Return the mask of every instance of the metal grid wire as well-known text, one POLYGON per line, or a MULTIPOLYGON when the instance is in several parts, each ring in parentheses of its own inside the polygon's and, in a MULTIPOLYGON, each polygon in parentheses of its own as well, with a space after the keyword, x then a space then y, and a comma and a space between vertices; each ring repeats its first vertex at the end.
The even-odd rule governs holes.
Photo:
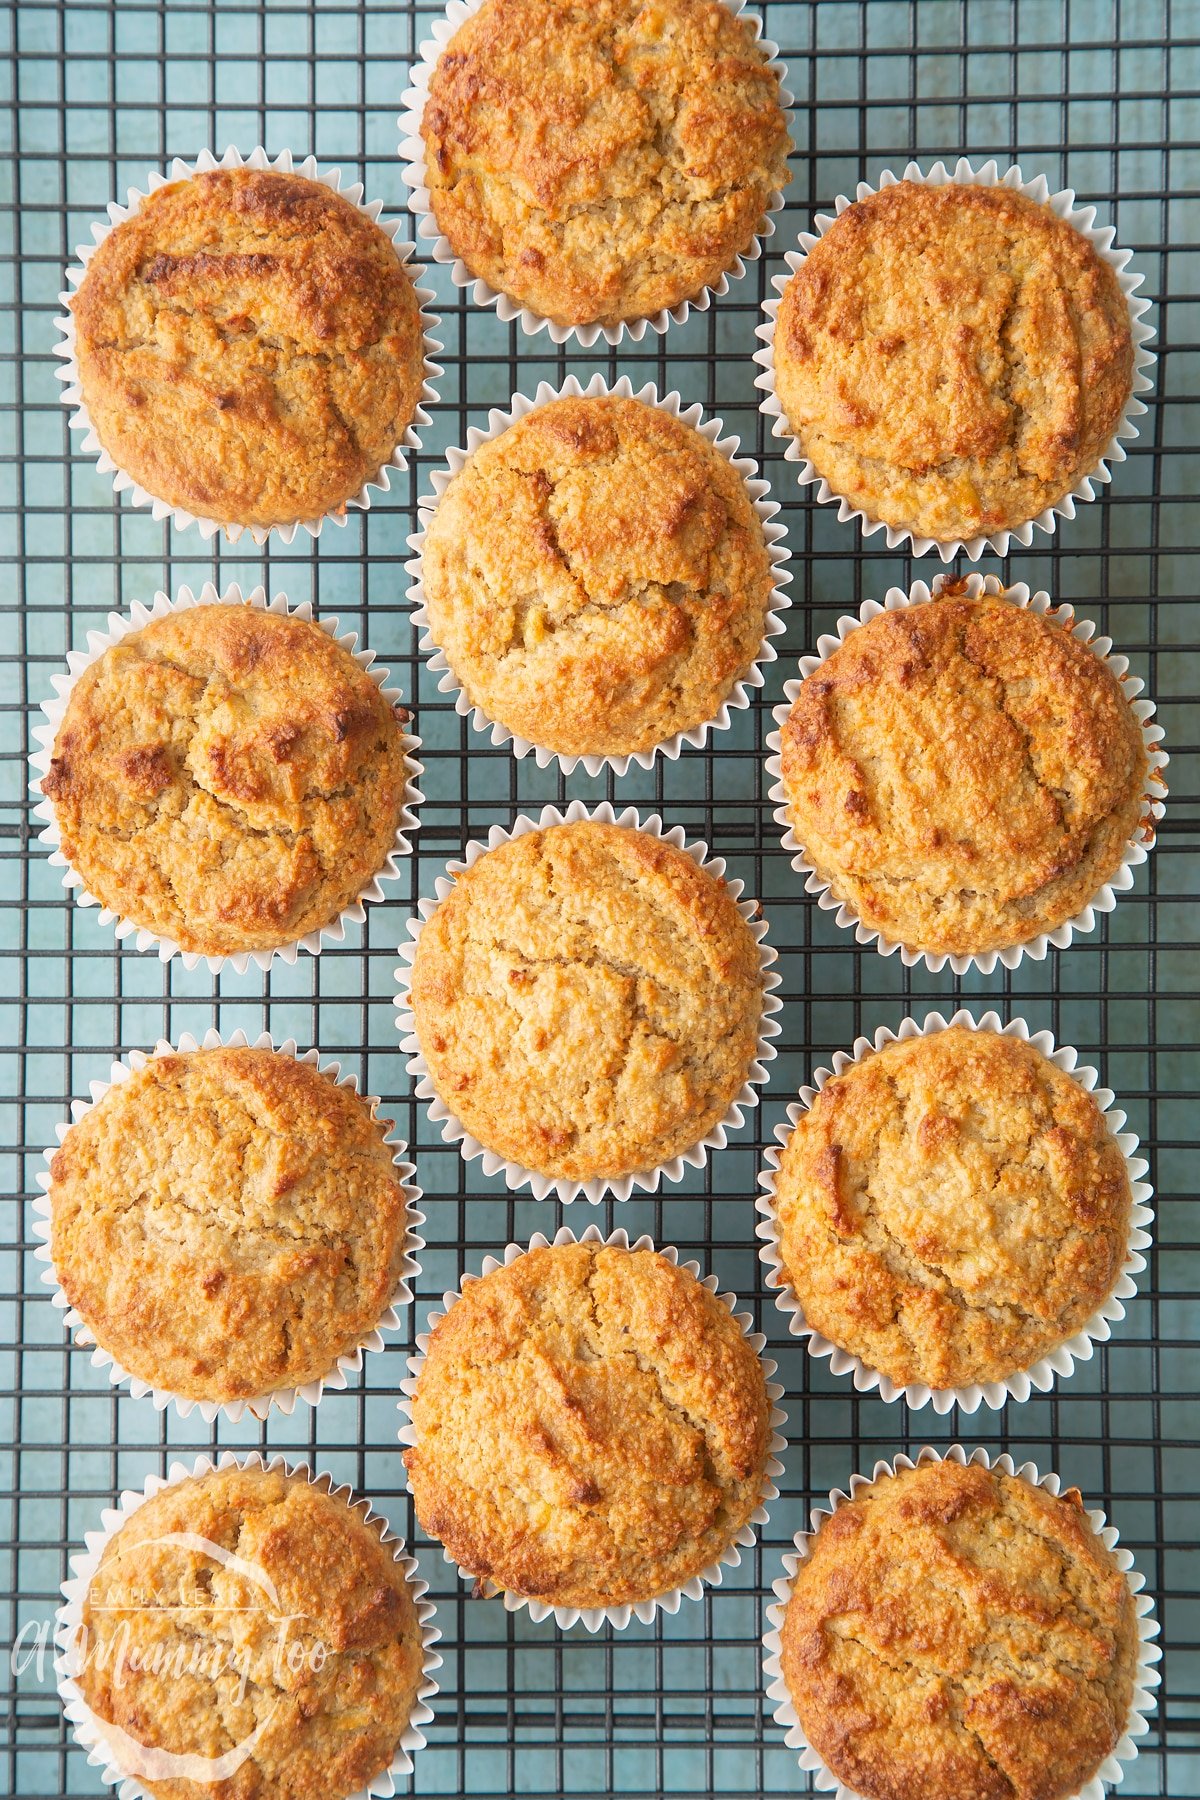
MULTIPOLYGON (((118 1490, 213 1445, 278 1447, 350 1481, 412 1540, 394 1412, 407 1336, 314 1413, 211 1431, 111 1389, 83 1351, 68 1349, 33 1262, 29 1194, 56 1123, 118 1053, 212 1025, 289 1035, 344 1059, 402 1123, 428 1197, 429 1247, 409 1328, 488 1251, 558 1225, 562 1210, 511 1196, 445 1146, 413 1097, 392 1025, 392 970, 406 915, 465 840, 548 800, 619 798, 712 844, 765 903, 783 971, 784 1033, 765 1103, 709 1166, 654 1199, 569 1212, 679 1245, 755 1308, 788 1387, 790 1453, 769 1528, 725 1584, 671 1618, 590 1639, 471 1599, 432 1545, 415 1540, 445 1637, 443 1692, 411 1785, 419 1793, 760 1795, 808 1790, 763 1701, 758 1637, 782 1550, 827 1488, 899 1449, 958 1438, 1054 1466, 1115 1520, 1155 1593, 1166 1647, 1164 1700, 1123 1791, 1154 1796, 1200 1794, 1195 1411, 1200 1316, 1193 1200, 1198 985, 1192 891, 1200 810, 1193 697, 1200 683, 1195 434, 1197 177, 1200 173, 1200 6, 1189 0, 922 0, 921 5, 768 3, 766 29, 781 45, 797 102, 790 204, 766 256, 713 310, 618 354, 564 353, 501 324, 438 278, 447 364, 434 426, 414 467, 369 514, 288 549, 211 548, 123 503, 70 441, 53 374, 51 321, 64 262, 108 201, 173 155, 260 142, 353 170, 392 213, 404 209, 394 120, 412 51, 441 9, 423 4, 68 3, 4 7, 6 161, 0 270, 1 533, 9 571, 0 617, 3 924, 0 1023, 8 1225, 0 1254, 0 1442, 10 1488, 0 1560, 0 1636, 50 1616, 70 1552, 118 1490), (1158 701, 1172 756, 1170 807, 1156 852, 1114 914, 1063 953, 990 978, 933 976, 861 949, 802 893, 771 821, 761 754, 783 679, 840 613, 934 568, 885 551, 800 493, 757 411, 750 352, 767 281, 814 210, 888 166, 961 154, 1014 158, 1099 204, 1157 298, 1158 386, 1132 454, 1101 501, 995 570, 1075 602, 1126 652, 1158 701), (1152 1159, 1158 1222, 1149 1271, 1114 1340, 1048 1398, 945 1420, 859 1396, 787 1338, 754 1256, 752 1194, 764 1144, 808 1072, 861 1033, 963 997, 1073 1042, 1121 1097, 1152 1159), (789 529, 796 602, 768 692, 714 747, 614 783, 520 765, 457 717, 417 657, 403 565, 417 501, 443 451, 513 392, 595 370, 652 380, 719 414, 763 462, 789 529), (218 981, 138 953, 69 903, 34 834, 25 784, 31 718, 68 650, 111 609, 205 579, 267 585, 358 628, 413 699, 429 772, 418 847, 388 903, 319 960, 218 981)), ((99 1792, 99 1778, 65 1731, 51 1677, 32 1663, 8 1688, 3 1715, 5 1792, 38 1798, 99 1792)))

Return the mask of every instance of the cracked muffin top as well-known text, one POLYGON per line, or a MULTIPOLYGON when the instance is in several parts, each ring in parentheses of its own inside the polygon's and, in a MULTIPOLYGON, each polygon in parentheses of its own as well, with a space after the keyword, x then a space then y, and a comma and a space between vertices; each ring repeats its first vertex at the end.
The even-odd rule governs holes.
POLYGON ((388 1122, 375 1120, 365 1100, 309 1065, 270 1049, 224 1047, 155 1057, 112 1089, 68 1131, 50 1166, 51 1250, 59 1284, 100 1345, 131 1373, 162 1389, 196 1400, 248 1399, 324 1377, 372 1331, 389 1305, 402 1271, 408 1200, 385 1139, 388 1122))
POLYGON ((388 1769, 411 1719, 423 1679, 424 1654, 415 1598, 402 1565, 358 1507, 308 1480, 304 1472, 229 1467, 174 1484, 142 1504, 109 1540, 83 1603, 78 1686, 94 1715, 127 1736, 106 1741, 111 1759, 160 1800, 247 1800, 268 1795, 297 1800, 341 1800, 388 1769))
POLYGON ((647 750, 712 718, 759 652, 773 585, 772 564, 746 483, 725 456, 689 425, 637 400, 598 396, 552 400, 479 447, 445 490, 427 531, 421 567, 430 629, 471 702, 516 734, 560 754, 616 755, 647 750))
POLYGON ((487 0, 451 37, 432 74, 420 129, 425 148, 425 180, 437 226, 470 271, 522 306, 562 326, 640 319, 693 297, 731 268, 762 228, 772 195, 786 184, 789 141, 777 78, 747 16, 738 17, 717 0, 502 0, 487 0))
POLYGON ((419 301, 389 235, 358 208, 322 183, 293 174, 242 168, 200 174, 159 187, 98 245, 72 303, 81 389, 95 431, 109 456, 153 496, 220 524, 271 527, 336 512, 388 463, 412 421, 423 386, 424 353, 419 301))
POLYGON ((723 1117, 750 1075, 763 1007, 759 945, 725 885, 668 842, 634 829, 582 820, 527 834, 487 852, 463 873, 420 932, 412 969, 411 1002, 417 1037, 437 1095, 484 1147, 546 1176, 584 1180, 650 1169, 697 1144, 723 1117))
POLYGON ((1148 820, 1147 758, 1139 721, 1110 667, 1060 625, 999 595, 969 596, 953 581, 930 603, 884 612, 857 628, 804 680, 781 733, 781 760, 788 824, 829 890, 883 938, 926 953, 974 954, 1021 944, 1072 919, 1118 871, 1130 842, 1148 820))
POLYGON ((1074 1335, 1114 1289, 1127 1252, 1132 1195, 1124 1157, 1092 1095, 1030 1044, 986 1031, 957 1028, 887 1045, 828 1081, 796 1125, 781 1157, 774 1198, 784 1270, 811 1327, 898 1384, 925 1383, 936 1389, 1000 1380, 1031 1365, 1074 1335))
POLYGON ((1055 1496, 1023 1479, 977 1465, 929 1463, 866 1483, 823 1522, 795 1577, 782 1628, 782 1675, 804 1734, 835 1775, 867 1800, 1063 1800, 1084 1786, 1119 1741, 1129 1718, 1138 1653, 1136 1614, 1129 1585, 1111 1553, 1090 1528, 1077 1488, 1055 1496))
POLYGON ((316 623, 251 607, 212 604, 169 613, 113 644, 82 674, 71 691, 42 790, 52 803, 65 857, 103 906, 197 954, 218 955, 287 944, 335 920, 384 866, 401 822, 409 773, 401 721, 368 673, 316 623))
POLYGON ((750 1519, 762 1496, 770 1439, 770 1407, 761 1361, 725 1305, 694 1277, 654 1251, 565 1243, 533 1250, 463 1288, 462 1295, 434 1328, 411 1406, 416 1444, 404 1453, 418 1519, 464 1570, 496 1588, 563 1606, 604 1607, 649 1600, 683 1585, 720 1557, 750 1519))
POLYGON ((1048 208, 1011 189, 954 184, 936 188, 904 181, 851 205, 813 246, 785 288, 777 319, 774 350, 777 396, 802 452, 835 491, 872 520, 937 540, 964 539, 1024 524, 1057 503, 1097 466, 1121 418, 1132 388, 1133 354, 1129 309, 1114 270, 1083 235, 1048 208))

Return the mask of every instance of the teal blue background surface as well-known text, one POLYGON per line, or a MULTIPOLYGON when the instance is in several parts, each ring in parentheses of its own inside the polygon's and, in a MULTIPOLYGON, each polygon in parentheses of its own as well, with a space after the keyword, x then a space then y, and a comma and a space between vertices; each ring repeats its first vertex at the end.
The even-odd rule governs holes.
MULTIPOLYGON (((1200 1292, 1195 1215, 1197 1033, 1197 692, 1200 688, 1196 426, 1200 21, 1198 0, 942 0, 765 6, 795 97, 793 184, 767 253, 713 310, 615 353, 560 351, 474 307, 436 271, 447 367, 423 451, 368 513, 288 548, 210 547, 122 501, 69 437, 50 350, 63 265, 107 203, 173 156, 260 143, 353 171, 393 215, 405 211, 395 120, 409 62, 441 8, 376 4, 119 3, 0 7, 0 460, 0 549, 6 572, 0 627, 0 1134, 5 1204, 0 1271, 0 1641, 49 1618, 73 1547, 117 1491, 211 1445, 277 1447, 351 1482, 411 1538, 394 1409, 406 1348, 432 1305, 488 1252, 562 1222, 560 1208, 511 1195, 444 1144, 412 1093, 393 1027, 393 969, 405 919, 464 841, 549 800, 617 798, 705 837, 764 903, 783 972, 784 1032, 764 1104, 707 1168, 650 1200, 569 1210, 566 1222, 647 1230, 713 1269, 759 1316, 789 1392, 787 1475, 760 1544, 700 1603, 621 1634, 562 1633, 472 1598, 432 1545, 415 1540, 445 1636, 443 1691, 411 1788, 430 1795, 783 1794, 809 1791, 763 1700, 758 1638, 784 1548, 826 1490, 900 1449, 961 1438, 1054 1467, 1115 1521, 1157 1596, 1166 1649, 1164 1703, 1122 1791, 1142 1796, 1200 1796, 1200 1637, 1196 1608, 1200 1292), (894 554, 800 490, 757 409, 750 354, 767 282, 815 211, 886 168, 960 154, 1011 159, 1094 201, 1144 273, 1162 354, 1140 438, 1101 500, 1009 560, 1005 571, 1094 617, 1149 682, 1172 750, 1169 818, 1151 863, 1098 931, 1042 963, 956 981, 862 950, 800 891, 770 813, 761 749, 784 679, 840 614, 940 566, 894 554), (808 1073, 860 1034, 961 998, 1053 1031, 1099 1065, 1152 1154, 1158 1219, 1152 1265, 1111 1344, 1046 1398, 945 1420, 860 1395, 788 1338, 755 1258, 753 1198, 763 1145, 808 1073), (270 1425, 208 1428, 111 1389, 84 1350, 68 1348, 33 1259, 30 1195, 56 1123, 120 1053, 211 1025, 293 1036, 354 1067, 415 1147, 430 1239, 412 1318, 346 1391, 270 1425), (520 765, 458 718, 417 655, 404 566, 416 505, 444 451, 516 390, 597 370, 675 389, 719 415, 762 462, 789 529, 795 603, 765 697, 712 748, 613 782, 520 765), (211 578, 280 591, 361 632, 414 704, 428 771, 417 852, 364 925, 317 961, 218 979, 140 954, 67 900, 32 826, 26 787, 30 721, 66 655, 111 609, 211 578)), ((29 1800, 101 1792, 100 1778, 64 1730, 52 1681, 29 1665, 0 1701, 0 1785, 29 1800)))

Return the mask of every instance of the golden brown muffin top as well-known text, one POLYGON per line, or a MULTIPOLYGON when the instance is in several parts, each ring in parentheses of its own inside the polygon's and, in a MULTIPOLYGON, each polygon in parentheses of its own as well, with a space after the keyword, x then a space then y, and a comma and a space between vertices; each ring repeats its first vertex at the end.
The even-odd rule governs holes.
POLYGON ((101 241, 72 302, 83 400, 105 451, 152 495, 204 518, 248 526, 280 525, 340 510, 391 458, 416 412, 423 382, 424 355, 419 301, 388 234, 350 202, 320 182, 284 172, 230 168, 162 185, 101 241))
POLYGON ((775 1190, 783 1265, 810 1326, 894 1381, 943 1388, 1000 1380, 1031 1365, 1076 1333, 1116 1285, 1127 1250, 1132 1195, 1125 1160, 1093 1097, 1028 1042, 956 1026, 942 1033, 891 1043, 828 1081, 798 1122, 782 1154, 775 1190))
POLYGON ((851 205, 811 249, 784 290, 775 330, 776 392, 800 449, 836 491, 873 520, 943 541, 1016 527, 1056 504, 1096 467, 1120 421, 1132 388, 1133 356, 1129 309, 1115 272, 1083 235, 1044 206, 1011 189, 953 184, 936 189, 905 180, 851 205))
POLYGON ((1118 1741, 1128 1721, 1139 1649, 1131 1589, 1113 1557, 1089 1527, 1077 1489, 1066 1489, 1058 1499, 1023 1479, 973 1465, 931 1463, 868 1483, 825 1521, 796 1576, 782 1631, 782 1674, 806 1738, 839 1779, 869 1800, 1064 1800, 1088 1781, 1118 1741))
POLYGON ((640 752, 711 719, 752 664, 761 644, 774 578, 764 535, 745 483, 724 455, 690 425, 638 400, 599 396, 552 400, 480 446, 448 485, 426 533, 422 573, 430 631, 473 704, 520 736, 565 755, 640 752))
POLYGON ((588 1180, 652 1168, 698 1143, 724 1116, 751 1072, 762 1008, 762 979, 757 941, 724 884, 666 841, 634 829, 582 820, 526 834, 483 855, 457 882, 420 932, 410 986, 415 1029, 436 1092, 484 1146, 546 1176, 588 1180))
POLYGON ((471 271, 523 306, 560 324, 614 323, 644 317, 698 295, 751 247, 774 193, 786 183, 789 140, 775 73, 747 18, 712 0, 486 0, 451 38, 432 74, 420 131, 425 145, 425 179, 436 224, 471 271))
POLYGON ((387 1769, 408 1726, 421 1684, 424 1654, 413 1592, 393 1550, 345 1499, 311 1485, 304 1472, 231 1467, 172 1485, 142 1505, 113 1536, 90 1583, 83 1610, 85 1664, 76 1681, 93 1713, 145 1745, 170 1754, 218 1760, 249 1743, 249 1753, 226 1779, 138 1778, 160 1800, 341 1800, 387 1769), (167 1541, 168 1533, 204 1540, 212 1547, 167 1541))
POLYGON ((211 956, 284 945, 334 921, 385 864, 401 820, 409 772, 401 724, 376 684, 347 651, 314 623, 252 607, 213 604, 170 613, 119 640, 83 672, 71 691, 42 791, 51 799, 66 858, 102 905, 192 952, 211 956))
POLYGON ((1100 658, 1057 624, 1000 596, 970 597, 953 582, 931 603, 882 613, 855 630, 803 683, 782 732, 782 776, 791 830, 834 895, 884 938, 930 953, 970 954, 1020 944, 1071 919, 1116 872, 1146 815, 1147 758, 1140 725, 1117 678, 1100 658))
POLYGON ((400 1280, 407 1215, 406 1195, 379 1123, 362 1097, 293 1057, 265 1049, 217 1048, 157 1057, 113 1088, 68 1133, 51 1161, 51 1248, 60 1286, 104 1348, 135 1376, 189 1398, 221 1401, 253 1397, 320 1378, 376 1326, 400 1280))
POLYGON ((722 1556, 761 1500, 770 1440, 770 1408, 761 1361, 726 1307, 695 1278, 656 1252, 567 1243, 532 1251, 464 1288, 463 1295, 434 1327, 412 1404, 416 1444, 405 1452, 418 1519, 464 1570, 509 1591, 561 1606, 604 1607, 649 1600, 684 1584, 722 1556))

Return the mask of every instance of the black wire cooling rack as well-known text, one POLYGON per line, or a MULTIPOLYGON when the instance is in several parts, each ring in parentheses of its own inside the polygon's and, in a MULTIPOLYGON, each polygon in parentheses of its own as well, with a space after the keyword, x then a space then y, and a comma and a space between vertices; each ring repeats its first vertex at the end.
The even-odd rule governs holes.
POLYGON ((393 214, 405 208, 394 122, 412 53, 441 8, 387 4, 82 3, 3 7, 6 152, 0 257, 0 525, 9 572, 0 615, 2 770, 0 1045, 8 1222, 0 1253, 0 1444, 7 1477, 0 1615, 20 1653, 3 1702, 5 1792, 38 1800, 100 1791, 99 1778, 65 1730, 49 1667, 35 1653, 73 1549, 119 1490, 213 1446, 271 1446, 350 1481, 412 1540, 394 1410, 407 1344, 432 1304, 490 1251, 561 1223, 561 1208, 511 1196, 443 1144, 413 1096, 392 1022, 393 969, 405 919, 464 841, 547 801, 630 802, 707 841, 764 902, 783 974, 783 1036, 764 1105, 708 1168, 654 1198, 567 1213, 678 1245, 755 1309, 787 1386, 787 1471, 768 1528, 723 1586, 654 1625, 588 1638, 472 1598, 431 1545, 415 1540, 446 1641, 441 1697, 412 1791, 485 1795, 754 1794, 808 1791, 763 1698, 759 1636, 784 1547, 826 1490, 895 1451, 959 1438, 1055 1468, 1110 1514, 1147 1577, 1164 1628, 1163 1698, 1125 1793, 1200 1795, 1200 1673, 1195 1560, 1200 1311, 1194 1202, 1198 972, 1194 891, 1200 810, 1196 758, 1200 626, 1195 434, 1200 138, 1200 7, 1177 0, 922 0, 921 5, 769 3, 766 32, 780 44, 796 99, 792 187, 767 255, 710 311, 616 353, 563 353, 471 306, 438 275, 446 374, 424 450, 370 513, 288 548, 211 547, 120 502, 70 437, 54 377, 52 322, 66 258, 107 203, 175 155, 261 143, 353 171, 393 214), (861 949, 801 892, 771 816, 761 758, 784 678, 838 615, 938 567, 890 553, 799 491, 756 407, 753 333, 770 278, 813 212, 889 166, 966 155, 1014 160, 1095 202, 1145 275, 1160 358, 1141 435, 1100 501, 994 570, 1073 602, 1125 651, 1157 700, 1172 759, 1170 807, 1149 865, 1096 932, 1040 963, 956 982, 861 949), (1151 1158, 1158 1220, 1148 1272, 1112 1342, 1045 1399, 945 1420, 859 1395, 788 1339, 755 1259, 753 1193, 765 1142, 808 1073, 863 1032, 963 1000, 1073 1042, 1120 1096, 1151 1158), (353 1067, 402 1124, 427 1195, 429 1248, 408 1328, 349 1388, 264 1429, 184 1423, 110 1387, 84 1350, 70 1349, 38 1277, 29 1203, 44 1146, 114 1055, 210 1026, 294 1036, 353 1067), (404 565, 417 502, 444 450, 516 391, 597 371, 652 381, 718 413, 764 465, 790 534, 794 607, 765 696, 712 749, 618 780, 560 776, 514 760, 458 718, 417 657, 404 565), (216 981, 127 948, 67 899, 38 839, 26 786, 31 723, 65 655, 109 610, 207 579, 266 585, 358 629, 412 698, 428 771, 416 853, 365 927, 315 961, 216 981))

